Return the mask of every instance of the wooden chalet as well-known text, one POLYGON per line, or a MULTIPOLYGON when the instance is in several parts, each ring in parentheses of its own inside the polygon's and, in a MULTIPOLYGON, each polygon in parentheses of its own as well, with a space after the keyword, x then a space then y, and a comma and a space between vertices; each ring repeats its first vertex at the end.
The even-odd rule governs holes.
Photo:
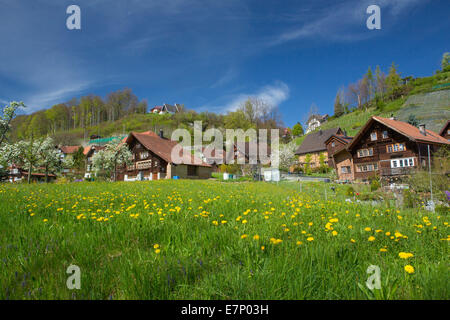
POLYGON ((180 178, 207 179, 211 177, 211 166, 200 159, 192 155, 180 155, 180 160, 172 158, 172 150, 179 144, 176 142, 164 137, 161 130, 159 135, 151 131, 139 133, 133 132, 123 141, 128 145, 132 155, 132 164, 121 169, 117 174, 117 180, 131 181, 142 180, 149 180, 170 179, 176 176, 180 178))
POLYGON ((311 168, 316 168, 320 166, 320 155, 324 153, 325 159, 325 163, 331 167, 334 166, 329 163, 330 159, 328 152, 327 146, 325 142, 329 140, 333 136, 344 137, 346 136, 344 132, 341 128, 333 128, 326 130, 321 130, 308 134, 305 138, 300 146, 295 153, 299 158, 299 164, 303 166, 309 163, 306 162, 307 156, 308 155, 312 156, 311 157, 309 164, 311 168))
MULTIPOLYGON (((373 116, 364 126, 347 146, 346 150, 352 157, 353 167, 354 171, 353 176, 354 180, 366 181, 372 176, 377 175, 392 182, 400 176, 408 174, 412 169, 423 168, 427 168, 428 164, 428 146, 430 146, 430 158, 432 158, 434 153, 442 146, 449 146, 450 142, 435 132, 427 130, 423 124, 418 128, 394 118, 385 118, 373 116)), ((337 156, 335 152, 334 156, 335 160, 337 156)))
POLYGON ((92 178, 94 174, 92 166, 92 157, 99 151, 105 149, 105 146, 91 145, 86 147, 85 146, 83 153, 85 156, 85 178, 92 178))
POLYGON ((344 135, 338 135, 334 134, 324 142, 326 146, 328 155, 328 165, 334 168, 338 176, 340 181, 350 181, 354 180, 353 158, 349 151, 346 148, 351 141, 352 143, 353 137, 349 137, 344 135))

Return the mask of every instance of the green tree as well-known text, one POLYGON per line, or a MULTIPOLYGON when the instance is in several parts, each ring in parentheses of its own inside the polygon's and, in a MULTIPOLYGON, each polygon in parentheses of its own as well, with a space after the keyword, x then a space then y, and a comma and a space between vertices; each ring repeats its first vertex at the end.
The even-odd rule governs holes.
POLYGON ((343 115, 344 113, 344 107, 341 101, 341 97, 339 92, 338 92, 335 98, 334 107, 334 115, 337 117, 339 117, 343 115))
POLYGON ((302 126, 298 121, 293 127, 292 130, 292 135, 295 137, 299 137, 303 135, 304 134, 304 130, 302 126))
POLYGON ((399 81, 401 80, 400 75, 397 70, 397 67, 394 62, 393 62, 389 70, 389 73, 386 79, 386 82, 388 91, 392 92, 399 87, 399 81))
POLYGON ((443 54, 441 65, 443 71, 447 69, 450 65, 450 52, 447 52, 443 54))

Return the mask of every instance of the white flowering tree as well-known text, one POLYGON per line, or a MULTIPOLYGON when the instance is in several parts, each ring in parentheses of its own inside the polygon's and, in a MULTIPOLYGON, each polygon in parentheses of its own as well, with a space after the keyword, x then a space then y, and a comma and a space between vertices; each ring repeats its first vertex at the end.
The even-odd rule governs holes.
POLYGON ((0 146, 3 146, 2 145, 6 139, 6 135, 10 129, 11 122, 14 117, 15 117, 17 109, 21 107, 25 107, 24 102, 20 102, 12 101, 8 107, 8 105, 3 107, 0 111, 0 146))
POLYGON ((290 168, 298 164, 298 159, 296 155, 295 156, 295 151, 297 147, 295 140, 294 140, 289 143, 285 144, 280 144, 279 147, 279 165, 280 169, 289 171, 290 168))
POLYGON ((20 154, 20 152, 16 146, 12 144, 7 143, 3 143, 0 147, 0 180, 7 179, 8 175, 8 167, 19 160, 20 154))
POLYGON ((60 158, 60 154, 57 148, 53 139, 47 136, 42 142, 38 150, 38 165, 44 167, 45 173, 46 182, 48 182, 48 176, 50 171, 59 171, 62 167, 62 163, 60 158))
POLYGON ((35 140, 32 137, 31 140, 23 141, 19 141, 15 146, 15 147, 19 153, 19 156, 16 162, 28 170, 28 176, 27 180, 29 184, 31 181, 31 177, 33 168, 37 166, 40 160, 39 151, 44 141, 43 139, 35 140))
POLYGON ((127 144, 122 142, 120 139, 116 139, 106 145, 105 149, 101 150, 92 157, 92 164, 93 168, 96 173, 103 172, 113 177, 113 180, 116 181, 117 175, 117 167, 130 164, 131 162, 132 154, 129 149, 127 144))

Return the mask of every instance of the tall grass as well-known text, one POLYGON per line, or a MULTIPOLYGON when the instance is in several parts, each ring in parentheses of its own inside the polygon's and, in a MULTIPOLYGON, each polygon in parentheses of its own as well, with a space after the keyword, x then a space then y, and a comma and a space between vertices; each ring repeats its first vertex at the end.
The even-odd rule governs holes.
POLYGON ((346 202, 345 189, 338 186, 335 193, 323 184, 303 184, 301 193, 297 183, 224 183, 212 181, 189 181, 177 180, 127 183, 78 183, 62 185, 0 185, 0 299, 364 299, 376 297, 399 299, 448 299, 448 217, 417 210, 406 211, 346 202), (379 265, 384 292, 393 292, 391 296, 376 295, 361 288, 367 279, 366 269, 371 265, 379 265), (81 290, 68 290, 66 269, 71 263, 81 268, 81 290), (399 252, 413 253, 413 257, 406 260, 399 258, 399 252), (416 270, 411 275, 405 272, 404 265, 412 265, 416 270), (367 241, 372 235, 375 241, 367 241))

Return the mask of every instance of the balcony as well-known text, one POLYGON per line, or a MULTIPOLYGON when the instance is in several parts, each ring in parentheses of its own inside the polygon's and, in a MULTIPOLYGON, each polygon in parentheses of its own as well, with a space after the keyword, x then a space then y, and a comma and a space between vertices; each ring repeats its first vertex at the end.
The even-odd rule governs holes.
POLYGON ((152 160, 144 160, 146 161, 141 161, 136 163, 136 169, 138 170, 147 169, 152 167, 152 160))

